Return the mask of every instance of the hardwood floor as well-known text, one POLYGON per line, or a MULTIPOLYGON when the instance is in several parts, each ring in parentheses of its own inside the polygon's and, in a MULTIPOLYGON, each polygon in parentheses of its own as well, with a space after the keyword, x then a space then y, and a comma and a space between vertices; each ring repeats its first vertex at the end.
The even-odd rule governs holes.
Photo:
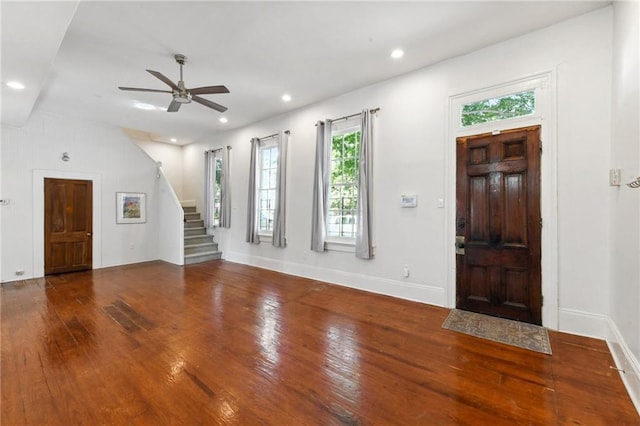
POLYGON ((604 341, 551 332, 552 357, 463 335, 440 328, 448 310, 222 261, 215 261, 181 267, 155 262, 7 283, 1 288, 1 363, 2 425, 148 424, 153 425, 239 424, 310 425, 556 425, 638 425, 640 418, 626 393, 604 341))

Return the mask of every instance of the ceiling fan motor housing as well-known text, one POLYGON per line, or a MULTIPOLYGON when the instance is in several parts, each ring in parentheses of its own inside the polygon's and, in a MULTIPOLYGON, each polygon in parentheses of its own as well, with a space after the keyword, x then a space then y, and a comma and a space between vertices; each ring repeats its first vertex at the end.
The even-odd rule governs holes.
POLYGON ((186 92, 181 93, 177 91, 173 91, 173 98, 176 102, 185 104, 191 102, 192 95, 190 93, 186 92))

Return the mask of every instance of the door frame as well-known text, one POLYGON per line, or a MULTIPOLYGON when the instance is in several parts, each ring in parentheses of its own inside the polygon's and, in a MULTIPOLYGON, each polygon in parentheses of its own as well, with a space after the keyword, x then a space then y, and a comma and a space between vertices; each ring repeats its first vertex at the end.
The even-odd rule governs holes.
POLYGON ((44 225, 45 207, 44 178, 67 179, 71 179, 92 181, 93 185, 93 200, 92 204, 93 236, 92 247, 93 265, 93 269, 97 269, 102 267, 102 223, 101 219, 102 211, 101 203, 102 197, 102 179, 101 175, 93 173, 71 172, 52 170, 33 169, 33 270, 34 277, 40 277, 44 276, 44 253, 45 229, 44 225))
POLYGON ((559 314, 558 293, 558 253, 557 192, 556 99, 555 72, 549 71, 496 85, 457 93, 449 96, 449 123, 445 146, 446 163, 445 196, 450 202, 445 203, 445 227, 444 250, 446 254, 445 271, 445 298, 447 307, 455 309, 456 291, 456 258, 454 246, 456 231, 455 223, 456 209, 456 137, 467 136, 501 130, 537 125, 541 126, 542 155, 540 164, 541 172, 540 194, 541 214, 543 221, 541 236, 541 266, 542 294, 544 301, 542 308, 542 325, 557 331, 559 314), (536 89, 536 113, 531 116, 472 126, 463 129, 460 125, 460 109, 462 104, 532 89, 536 89))

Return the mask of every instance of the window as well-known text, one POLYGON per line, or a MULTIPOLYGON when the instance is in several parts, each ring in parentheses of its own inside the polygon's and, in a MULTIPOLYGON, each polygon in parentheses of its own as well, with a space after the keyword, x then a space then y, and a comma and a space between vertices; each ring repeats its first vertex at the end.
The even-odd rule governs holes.
POLYGON ((225 156, 229 150, 219 149, 214 150, 209 150, 205 152, 205 209, 204 220, 206 228, 221 227, 229 227, 229 219, 227 214, 226 225, 223 212, 225 207, 224 205, 224 196, 225 190, 223 186, 223 179, 225 156))
POLYGON ((278 149, 277 139, 260 145, 258 162, 259 166, 258 205, 258 221, 259 227, 258 232, 260 235, 271 236, 273 233, 273 227, 274 215, 276 204, 277 175, 278 159, 278 149))
POLYGON ((221 195, 222 158, 216 156, 214 161, 215 167, 215 176, 213 206, 213 227, 219 227, 220 225, 221 195))
POLYGON ((504 96, 487 99, 463 105, 461 113, 461 125, 465 127, 473 125, 531 115, 535 113, 535 91, 531 90, 518 93, 515 93, 504 96))
POLYGON ((329 204, 326 227, 328 239, 345 239, 354 240, 356 235, 358 187, 360 142, 361 132, 358 116, 358 120, 349 120, 333 125, 332 129, 330 186, 329 197, 329 204))

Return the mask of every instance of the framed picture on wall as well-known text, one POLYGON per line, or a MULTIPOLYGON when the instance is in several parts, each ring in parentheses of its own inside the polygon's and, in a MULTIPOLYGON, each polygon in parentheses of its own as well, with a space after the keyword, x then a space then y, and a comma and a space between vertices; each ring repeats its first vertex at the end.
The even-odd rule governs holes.
POLYGON ((141 223, 146 223, 146 194, 144 193, 116 192, 116 223, 120 224, 141 223))

